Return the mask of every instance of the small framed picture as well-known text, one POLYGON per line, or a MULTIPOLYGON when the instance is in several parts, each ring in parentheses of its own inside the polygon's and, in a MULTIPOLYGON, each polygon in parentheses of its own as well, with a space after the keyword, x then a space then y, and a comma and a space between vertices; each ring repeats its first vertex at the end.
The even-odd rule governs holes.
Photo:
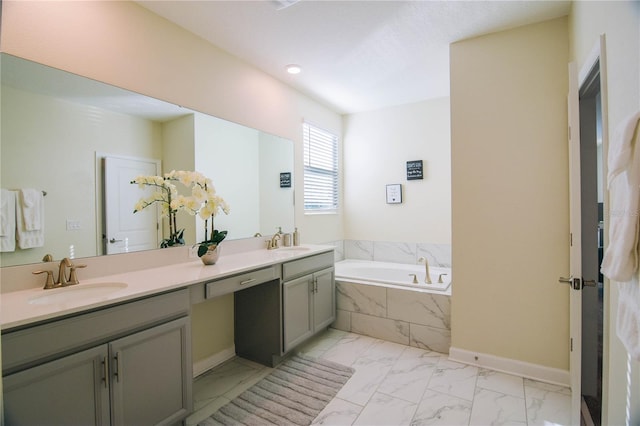
POLYGON ((407 180, 419 180, 423 179, 423 160, 415 160, 413 161, 407 161, 406 166, 407 180))
POLYGON ((280 188, 290 188, 291 186, 291 173, 289 172, 282 172, 284 173, 280 173, 280 188))
POLYGON ((402 184, 387 184, 386 187, 386 202, 389 204, 397 204, 402 203, 402 184))

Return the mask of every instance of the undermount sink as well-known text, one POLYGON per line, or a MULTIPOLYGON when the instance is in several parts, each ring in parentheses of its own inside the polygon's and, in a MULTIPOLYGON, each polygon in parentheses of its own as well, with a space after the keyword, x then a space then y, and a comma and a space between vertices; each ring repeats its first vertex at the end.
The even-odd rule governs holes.
POLYGON ((280 251, 299 252, 309 251, 311 249, 308 247, 295 246, 291 247, 281 247, 276 250, 280 251))
POLYGON ((34 305, 41 305, 58 304, 83 301, 86 300, 88 301, 101 298, 126 288, 128 284, 120 282, 105 282, 101 283, 84 284, 49 290, 43 290, 43 293, 29 299, 28 303, 34 305))

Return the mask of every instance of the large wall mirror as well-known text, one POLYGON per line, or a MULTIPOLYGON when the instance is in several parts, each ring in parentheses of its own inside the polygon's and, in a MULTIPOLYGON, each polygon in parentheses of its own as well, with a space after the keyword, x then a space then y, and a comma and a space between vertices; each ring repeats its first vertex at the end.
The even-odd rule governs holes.
MULTIPOLYGON (((17 194, 20 203, 19 190, 32 189, 45 192, 42 226, 44 245, 26 249, 3 247, 0 253, 0 265, 7 266, 40 262, 45 254, 51 254, 57 260, 65 256, 86 257, 139 249, 121 234, 111 236, 105 227, 112 215, 133 214, 134 203, 144 195, 142 190, 127 182, 138 175, 138 171, 117 174, 123 193, 105 191, 105 170, 111 162, 122 161, 145 164, 159 175, 174 170, 196 170, 211 178, 217 191, 230 205, 230 214, 216 216, 216 228, 228 230, 228 240, 273 234, 279 226, 286 232, 294 229, 294 198, 293 189, 294 149, 292 141, 243 126, 9 55, 0 56, 1 92, 0 186, 17 194)), ((177 212, 177 227, 185 229, 185 243, 190 246, 203 238, 204 226, 200 219, 183 212, 177 212)), ((150 215, 155 224, 158 241, 167 236, 166 225, 151 208, 144 213, 132 216, 135 223, 150 215)))

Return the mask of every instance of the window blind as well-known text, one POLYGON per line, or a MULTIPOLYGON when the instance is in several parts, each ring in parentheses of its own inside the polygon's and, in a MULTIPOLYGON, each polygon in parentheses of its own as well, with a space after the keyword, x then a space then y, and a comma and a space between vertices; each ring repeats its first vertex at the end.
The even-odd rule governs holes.
POLYGON ((303 126, 304 162, 304 208, 306 212, 335 212, 338 207, 338 172, 337 149, 337 136, 305 122, 303 126))

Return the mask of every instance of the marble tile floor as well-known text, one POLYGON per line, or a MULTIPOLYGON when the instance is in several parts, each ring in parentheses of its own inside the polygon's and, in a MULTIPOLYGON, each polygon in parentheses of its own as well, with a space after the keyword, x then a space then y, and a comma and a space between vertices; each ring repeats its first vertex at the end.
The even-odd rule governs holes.
MULTIPOLYGON (((507 425, 570 425, 570 389, 450 361, 446 355, 333 329, 329 329, 301 347, 298 352, 355 367, 355 373, 330 403, 315 419, 314 425, 507 425)), ((194 386, 194 412, 187 420, 186 425, 195 425, 209 416, 240 393, 268 374, 273 369, 239 358, 235 358, 196 379, 194 386)))

